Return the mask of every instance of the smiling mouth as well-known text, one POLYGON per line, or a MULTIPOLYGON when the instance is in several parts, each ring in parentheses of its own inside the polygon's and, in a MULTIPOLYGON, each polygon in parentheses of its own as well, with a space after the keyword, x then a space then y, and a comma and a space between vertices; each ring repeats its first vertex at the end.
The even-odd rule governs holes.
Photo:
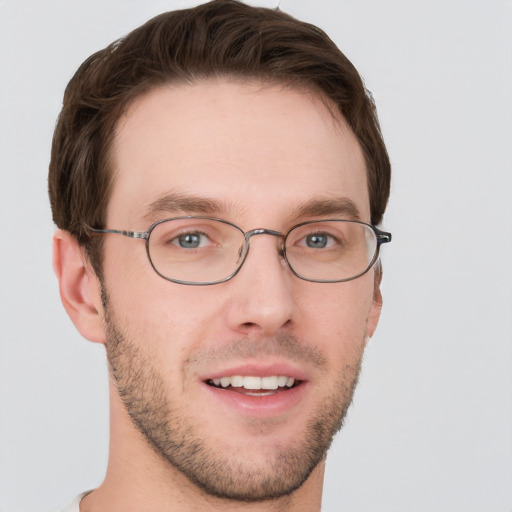
POLYGON ((267 376, 263 377, 255 376, 244 376, 236 375, 212 379, 208 379, 206 383, 211 386, 217 388, 237 392, 249 396, 266 396, 285 391, 298 386, 302 382, 288 376, 267 376))

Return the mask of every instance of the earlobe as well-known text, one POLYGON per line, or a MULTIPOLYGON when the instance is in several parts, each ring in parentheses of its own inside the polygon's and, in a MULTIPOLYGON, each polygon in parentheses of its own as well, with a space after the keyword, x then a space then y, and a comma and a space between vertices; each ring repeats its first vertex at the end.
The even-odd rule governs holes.
POLYGON ((94 272, 87 263, 83 248, 79 244, 76 238, 68 232, 63 230, 57 230, 53 238, 53 267, 58 280, 61 300, 70 318, 80 333, 88 340, 99 343, 105 343, 105 335, 103 327, 103 309, 101 301, 101 290, 99 281, 94 272))

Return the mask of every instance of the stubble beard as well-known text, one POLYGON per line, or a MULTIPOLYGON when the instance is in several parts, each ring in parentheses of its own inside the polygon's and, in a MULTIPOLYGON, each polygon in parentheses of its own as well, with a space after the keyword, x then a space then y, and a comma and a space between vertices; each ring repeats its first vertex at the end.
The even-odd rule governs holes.
MULTIPOLYGON (((183 408, 172 401, 166 383, 152 357, 140 348, 125 335, 113 319, 110 311, 105 322, 107 337, 107 356, 112 377, 116 383, 119 395, 132 421, 156 453, 166 462, 182 473, 205 494, 219 498, 248 502, 277 499, 290 495, 303 484, 326 454, 336 433, 340 430, 356 386, 361 366, 362 352, 353 367, 348 365, 332 384, 332 393, 323 400, 312 413, 303 434, 302 442, 294 438, 293 446, 281 446, 266 463, 265 467, 256 466, 241 455, 238 459, 221 452, 214 444, 208 441, 208 432, 200 432, 183 408)), ((240 346, 250 349, 241 339, 240 346)), ((225 439, 229 439, 228 431, 225 439)))

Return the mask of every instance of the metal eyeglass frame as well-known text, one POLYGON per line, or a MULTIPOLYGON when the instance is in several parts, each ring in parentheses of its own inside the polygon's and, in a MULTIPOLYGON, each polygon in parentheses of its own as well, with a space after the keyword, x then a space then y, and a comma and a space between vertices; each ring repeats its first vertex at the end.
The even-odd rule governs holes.
POLYGON ((148 230, 143 232, 109 229, 97 229, 89 227, 89 232, 93 234, 119 234, 134 239, 141 239, 145 240, 146 253, 152 267, 158 275, 165 279, 174 283, 195 286, 202 286, 218 284, 231 280, 241 269, 246 259, 250 249, 250 238, 256 235, 266 234, 280 238, 282 242, 281 250, 279 254, 283 257, 292 273, 302 280, 320 283, 333 283, 350 281, 362 276, 372 268, 379 256, 380 247, 382 244, 391 242, 392 237, 391 233, 382 231, 370 224, 361 221, 342 219, 322 219, 306 221, 298 224, 289 229, 286 234, 274 230, 263 228, 257 228, 245 232, 238 226, 228 221, 214 217, 204 216, 181 216, 163 219, 155 222, 149 226, 148 230), (194 219, 211 220, 223 223, 231 226, 235 228, 243 234, 245 241, 245 248, 244 255, 234 272, 227 277, 222 279, 210 282, 195 282, 187 281, 171 278, 161 273, 155 266, 152 260, 149 248, 149 241, 152 231, 159 225, 166 222, 181 219, 194 219), (364 270, 355 276, 349 278, 334 280, 329 280, 309 279, 297 273, 288 260, 286 253, 286 239, 293 230, 304 225, 331 221, 338 221, 347 222, 364 225, 372 229, 375 235, 377 244, 373 258, 364 270))

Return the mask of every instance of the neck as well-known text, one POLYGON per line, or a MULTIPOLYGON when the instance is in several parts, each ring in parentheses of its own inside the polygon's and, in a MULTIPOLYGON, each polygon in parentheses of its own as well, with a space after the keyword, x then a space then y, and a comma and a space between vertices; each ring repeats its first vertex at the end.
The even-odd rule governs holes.
POLYGON ((80 506, 80 512, 98 512, 106 510, 110 512, 152 512, 156 510, 160 512, 197 512, 207 510, 214 512, 246 511, 257 512, 291 511, 296 512, 316 512, 320 511, 325 461, 320 462, 303 485, 290 495, 275 499, 253 502, 245 502, 218 498, 206 494, 177 469, 155 452, 144 437, 133 424, 116 393, 111 391, 111 436, 109 460, 106 476, 101 486, 83 499, 80 506))

